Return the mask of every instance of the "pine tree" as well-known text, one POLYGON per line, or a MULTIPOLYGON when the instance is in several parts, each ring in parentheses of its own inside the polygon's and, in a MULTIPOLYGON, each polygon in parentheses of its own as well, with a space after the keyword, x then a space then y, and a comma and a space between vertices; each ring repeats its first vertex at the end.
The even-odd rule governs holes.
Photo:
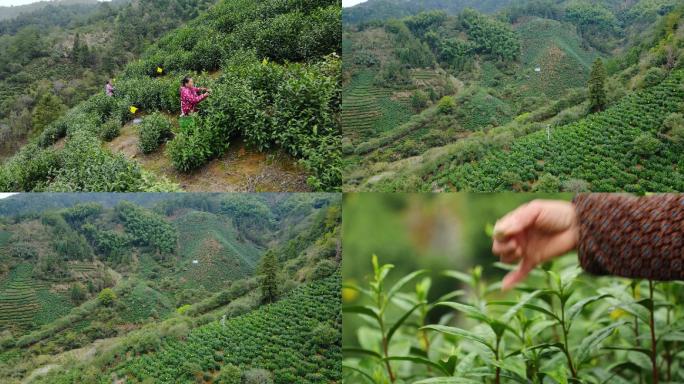
POLYGON ((79 63, 81 59, 81 52, 80 37, 79 33, 76 33, 73 46, 72 48, 71 55, 72 61, 75 63, 79 63))
POLYGON ((33 129, 36 130, 40 130, 44 128, 57 118, 63 111, 65 107, 59 98, 51 93, 45 93, 40 97, 36 106, 33 111, 31 120, 33 129))
POLYGON ((274 302, 278 296, 278 284, 277 280, 278 262, 276 254, 270 250, 263 256, 259 270, 261 278, 262 300, 267 303, 274 302))
POLYGON ((607 100, 605 85, 607 74, 601 59, 597 58, 594 62, 591 69, 590 78, 588 83, 590 103, 590 110, 593 112, 597 112, 606 108, 607 100))

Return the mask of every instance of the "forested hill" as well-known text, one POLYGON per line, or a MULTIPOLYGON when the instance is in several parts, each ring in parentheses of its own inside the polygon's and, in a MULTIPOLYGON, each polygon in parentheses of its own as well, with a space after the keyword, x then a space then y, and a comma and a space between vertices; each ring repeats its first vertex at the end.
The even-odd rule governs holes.
POLYGON ((347 25, 367 22, 375 20, 385 20, 393 18, 400 18, 431 10, 442 10, 452 14, 458 13, 466 8, 472 8, 482 12, 491 13, 516 2, 512 0, 422 0, 418 1, 414 0, 368 0, 368 1, 349 8, 345 8, 343 12, 343 23, 347 25))
POLYGON ((344 37, 345 58, 343 119, 346 190, 525 190, 666 191, 678 190, 681 183, 681 134, 683 125, 679 84, 684 58, 681 46, 683 8, 675 0, 622 2, 608 0, 592 2, 540 0, 517 3, 489 15, 468 8, 455 16, 439 10, 387 21, 345 26, 344 37), (601 81, 601 108, 592 107, 588 84, 591 78, 601 81), (638 122, 629 119, 649 113, 658 117, 638 122), (601 156, 578 149, 585 147, 603 151, 601 156), (569 140, 571 136, 583 137, 580 141, 569 140), (534 152, 533 159, 521 155, 534 152), (518 144, 528 142, 524 150, 518 144), (665 177, 672 171, 676 177, 665 177))
MULTIPOLYGON (((28 382, 54 370, 44 381, 52 383, 103 383, 112 381, 112 374, 142 381, 157 374, 140 367, 142 355, 158 353, 154 369, 189 380, 194 377, 204 378, 204 382, 222 382, 216 377, 237 370, 246 376, 257 375, 284 384, 283 376, 305 384, 339 380, 339 284, 341 201, 340 195, 312 194, 203 194, 169 195, 146 207, 125 200, 115 204, 105 197, 57 209, 17 216, 0 216, 0 383, 28 382), (206 339, 208 330, 224 331, 221 344, 203 343, 217 352, 194 357, 185 364, 176 364, 171 357, 175 352, 166 345, 182 345, 191 332, 196 343, 206 339), (292 358, 281 358, 268 347, 276 339, 283 341, 281 347, 299 351, 300 368, 292 370, 292 358), (261 337, 244 331, 253 325, 264 329, 261 337), (242 354, 233 353, 235 342, 242 346, 242 354), (115 368, 125 363, 126 369, 115 368)), ((199 351, 193 343, 184 351, 191 357, 199 351)), ((42 194, 46 200, 56 195, 42 194)))
POLYGON ((97 4, 99 0, 54 0, 50 1, 40 1, 33 3, 17 6, 0 6, 0 20, 6 20, 15 18, 19 16, 49 7, 55 5, 90 5, 97 4))

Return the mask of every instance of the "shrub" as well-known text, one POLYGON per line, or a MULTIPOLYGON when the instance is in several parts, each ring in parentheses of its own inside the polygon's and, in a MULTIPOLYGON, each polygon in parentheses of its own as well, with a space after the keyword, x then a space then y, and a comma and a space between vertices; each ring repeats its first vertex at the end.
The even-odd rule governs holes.
POLYGON ((82 284, 78 283, 74 283, 71 287, 69 292, 71 300, 77 305, 78 305, 83 302, 86 298, 86 292, 85 288, 82 284))
POLYGON ((337 269, 337 263, 331 260, 321 260, 315 267, 311 274, 310 279, 320 279, 332 275, 337 269))
POLYGON ((209 71, 217 69, 226 56, 224 49, 225 43, 225 39, 222 34, 211 31, 206 31, 199 39, 192 51, 192 62, 194 65, 190 68, 199 72, 205 70, 209 71))
POLYGON ((644 156, 652 155, 659 149, 661 142, 650 133, 643 133, 636 138, 633 142, 633 151, 638 154, 644 156))
POLYGON ((451 96, 443 96, 438 103, 438 111, 443 114, 450 114, 454 112, 456 108, 456 104, 455 99, 451 96))
POLYGON ((118 104, 116 98, 107 95, 103 93, 98 93, 83 103, 83 111, 86 113, 92 113, 99 117, 100 123, 102 123, 115 116, 118 108, 118 104))
POLYGON ((67 122, 65 118, 61 118, 50 125, 43 130, 40 135, 38 139, 38 144, 40 147, 45 148, 53 144, 58 140, 66 135, 67 127, 67 122))
POLYGON ((227 364, 222 366, 219 374, 214 382, 217 384, 241 384, 242 373, 239 367, 231 364, 227 364))
POLYGON ((340 332, 336 329, 326 324, 321 324, 313 329, 312 336, 312 341, 318 345, 323 348, 328 348, 335 344, 339 342, 340 338, 340 332))
POLYGON ((271 372, 267 370, 263 369, 250 369, 244 373, 243 380, 244 384, 273 384, 273 376, 271 372))
POLYGON ((177 313, 181 315, 185 315, 188 311, 190 308, 191 310, 191 305, 187 304, 182 306, 178 308, 177 309, 177 313))
POLYGON ((411 102, 412 106, 415 111, 419 111, 423 109, 427 106, 428 102, 428 95, 424 92, 421 90, 417 90, 412 94, 411 98, 411 102))
POLYGON ((561 183, 558 177, 548 173, 544 173, 538 180, 535 184, 532 189, 533 192, 558 192, 561 188, 561 183))
POLYGON ((78 131, 68 139, 61 157, 63 163, 52 183, 47 186, 47 190, 56 192, 77 191, 105 191, 109 192, 132 191, 139 191, 142 187, 142 176, 138 165, 128 160, 121 154, 113 155, 102 148, 98 138, 86 131, 78 131))
POLYGON ((666 117, 663 123, 663 131, 667 132, 675 141, 680 143, 684 143, 684 115, 680 113, 672 113, 666 117))
POLYGON ((0 168, 0 190, 9 191, 28 191, 43 189, 47 184, 56 174, 62 166, 62 159, 57 152, 51 149, 42 149, 34 144, 29 144, 25 146, 13 157, 0 168))
POLYGON ((114 292, 111 288, 105 288, 99 293, 98 298, 98 300, 102 306, 110 306, 114 303, 117 298, 116 294, 114 292))
POLYGON ((658 84, 666 77, 667 73, 664 69, 657 67, 650 67, 645 73, 643 78, 642 87, 650 87, 658 84))
POLYGON ((586 192, 590 191, 590 187, 589 183, 583 180, 579 179, 570 179, 562 182, 562 191, 567 192, 572 192, 577 193, 582 192, 586 192))
POLYGON ((171 136, 171 124, 165 116, 158 112, 156 112, 143 118, 142 122, 139 128, 139 146, 142 152, 147 154, 156 150, 162 142, 171 136))
POLYGON ((119 136, 121 126, 120 121, 116 118, 111 118, 101 125, 99 137, 105 141, 110 141, 119 136))
POLYGON ((211 147, 213 140, 212 132, 201 128, 197 122, 198 118, 194 117, 194 122, 187 127, 180 130, 173 140, 168 143, 166 150, 175 168, 182 172, 188 172, 202 166, 213 154, 211 147))

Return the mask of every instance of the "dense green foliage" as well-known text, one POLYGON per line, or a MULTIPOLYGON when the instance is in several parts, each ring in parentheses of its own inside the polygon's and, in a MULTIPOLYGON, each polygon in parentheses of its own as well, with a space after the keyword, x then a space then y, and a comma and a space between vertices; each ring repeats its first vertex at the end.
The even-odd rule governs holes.
POLYGON ((623 190, 635 192, 656 191, 684 191, 684 177, 681 173, 681 149, 677 143, 659 140, 651 135, 659 131, 666 116, 681 109, 684 90, 681 86, 683 72, 677 71, 659 85, 626 97, 615 106, 576 123, 554 129, 549 140, 545 132, 535 133, 517 141, 511 146, 510 151, 495 150, 478 162, 458 165, 443 171, 436 178, 440 184, 451 183, 455 188, 482 191, 489 191, 509 189, 525 190, 543 173, 550 173, 564 179, 580 179, 588 182, 592 191, 610 191, 623 190), (505 181, 503 175, 509 173, 512 177, 505 181), (641 136, 649 132, 651 136, 641 136))
POLYGON ((143 153, 150 153, 156 150, 163 141, 171 136, 171 125, 167 118, 160 113, 155 113, 145 117, 142 122, 139 129, 140 147, 143 153))
MULTIPOLYGON (((41 174, 31 174, 31 180, 24 180, 25 168, 35 167, 24 154, 26 148, 8 161, 7 169, 0 172, 0 190, 33 190, 50 184, 55 170, 63 167, 68 174, 73 164, 59 161, 63 151, 53 151, 48 147, 65 135, 68 143, 83 132, 110 141, 118 129, 112 120, 118 119, 122 125, 134 116, 128 110, 131 105, 146 114, 158 111, 178 113, 180 78, 192 72, 219 71, 219 77, 196 76, 197 85, 207 85, 215 91, 202 105, 193 125, 188 123, 175 132, 166 152, 177 169, 188 172, 223 154, 234 136, 241 135, 249 145, 261 150, 280 148, 300 160, 303 167, 311 173, 307 183, 315 190, 337 190, 341 184, 339 111, 340 107, 340 7, 337 1, 319 1, 303 7, 296 4, 283 5, 275 1, 258 3, 234 0, 225 0, 183 27, 167 34, 146 50, 141 59, 128 64, 115 82, 115 97, 96 96, 72 109, 62 118, 47 126, 36 142, 55 159, 50 167, 41 165, 41 174)), ((101 191, 124 190, 130 191, 174 189, 169 184, 143 173, 135 161, 119 158, 116 169, 106 172, 110 178, 126 178, 126 183, 90 183, 73 187, 69 179, 53 190, 71 189, 101 191)), ((152 151, 154 138, 146 128, 141 145, 144 152, 152 151)), ((46 98, 49 111, 58 107, 46 98)), ((102 159, 114 157, 102 150, 102 159)), ((83 162, 82 168, 90 168, 89 162, 83 162)), ((51 121, 50 116, 39 120, 51 121)))
POLYGON ((24 8, 26 13, 0 23, 0 129, 0 157, 6 157, 17 151, 28 140, 32 140, 69 108, 73 107, 96 92, 102 92, 106 79, 132 59, 138 57, 147 45, 183 22, 194 18, 211 4, 214 0, 170 1, 144 0, 133 3, 127 0, 118 0, 111 2, 77 1, 75 5, 68 1, 48 4, 44 2, 22 7, 15 7, 1 11, 2 17, 24 8))
POLYGON ((423 383, 450 382, 527 382, 532 383, 577 382, 595 383, 610 382, 669 382, 681 380, 681 358, 676 355, 681 342, 678 307, 680 284, 582 276, 574 257, 562 259, 533 274, 524 285, 504 298, 498 293, 501 283, 487 284, 481 266, 468 273, 450 270, 441 272, 442 276, 455 279, 467 290, 457 290, 435 300, 430 295, 431 279, 425 270, 410 273, 389 288, 383 284, 393 265, 379 265, 374 256, 374 272, 368 286, 348 286, 370 300, 369 304, 349 306, 343 309, 351 316, 368 318, 368 325, 358 330, 355 340, 360 344, 345 349, 346 379, 372 383, 405 382, 423 383), (412 291, 403 289, 415 280, 419 280, 412 291), (386 313, 399 313, 395 319, 386 313))
MULTIPOLYGON (((158 351, 143 355, 122 363, 116 370, 139 379, 152 378, 159 380, 191 380, 205 372, 218 371, 223 363, 256 368, 263 368, 273 372, 274 383, 320 383, 340 380, 340 369, 341 351, 340 344, 341 326, 339 289, 341 277, 337 274, 319 282, 300 288, 281 301, 248 314, 228 320, 224 325, 216 322, 192 331, 184 340, 170 338, 163 341, 158 351), (333 338, 321 340, 313 335, 317 327, 326 324, 334 330, 333 338), (218 353, 221 359, 215 358, 218 353)), ((62 383, 57 377, 52 383, 62 383)))
MULTIPOLYGON (((126 380, 163 377, 180 369, 179 382, 199 380, 216 382, 224 364, 222 379, 243 382, 323 382, 340 380, 340 341, 339 285, 341 196, 330 194, 180 194, 138 195, 83 194, 83 201, 64 194, 20 194, 9 198, 17 211, 0 221, 0 382, 18 384, 38 369, 54 363, 62 367, 46 377, 39 375, 34 379, 49 382, 107 382, 114 376, 126 376, 126 380), (273 268, 266 273, 277 282, 276 292, 265 307, 257 267, 263 254, 273 268), (208 355, 194 345, 207 344, 202 338, 226 344, 208 355), (187 364, 177 364, 172 356, 181 349, 173 345, 187 345, 187 364), (157 360, 156 373, 140 368, 148 365, 143 359, 157 360), (61 356, 74 355, 77 359, 61 360, 61 356), (127 197, 143 206, 126 202, 127 197), (33 209, 21 205, 32 202, 33 209)), ((10 212, 3 200, 1 212, 10 212)))
POLYGON ((166 257, 176 249, 177 238, 178 234, 171 224, 167 222, 164 218, 156 214, 140 208, 130 203, 122 202, 116 207, 116 211, 123 223, 127 233, 131 235, 135 243, 151 246, 157 253, 162 258, 166 257))
POLYGON ((345 97, 343 112, 346 190, 401 191, 470 190, 475 191, 530 190, 655 191, 681 191, 680 126, 675 118, 664 122, 666 115, 681 113, 677 83, 684 60, 681 28, 683 9, 670 0, 620 5, 611 1, 590 2, 538 0, 505 7, 492 18, 469 9, 453 17, 442 11, 423 12, 403 19, 346 26, 344 33, 345 65, 345 97), (401 50, 415 45, 414 39, 429 46, 425 59, 435 58, 429 68, 418 68, 420 60, 402 61, 401 50), (386 94, 395 102, 405 99, 414 109, 405 108, 402 118, 390 120, 395 114, 388 108, 377 107, 375 95, 386 94), (452 86, 445 92, 418 73, 446 71, 452 86), (362 89, 357 85, 373 75, 378 80, 362 89), (454 99, 453 108, 439 103, 445 95, 454 99), (388 121, 381 131, 375 128, 375 121, 388 121), (599 111, 601 117, 588 115, 599 111))
POLYGON ((606 108, 607 98, 605 87, 606 77, 606 72, 602 60, 599 58, 593 63, 588 85, 589 91, 589 109, 594 112, 600 111, 606 108))

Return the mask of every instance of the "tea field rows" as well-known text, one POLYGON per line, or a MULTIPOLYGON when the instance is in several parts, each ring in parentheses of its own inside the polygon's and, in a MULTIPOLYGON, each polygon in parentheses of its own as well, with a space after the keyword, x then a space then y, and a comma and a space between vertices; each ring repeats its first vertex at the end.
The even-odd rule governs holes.
POLYGON ((7 280, 0 289, 0 330, 15 327, 27 327, 31 325, 34 317, 38 311, 39 305, 37 300, 35 288, 31 280, 32 267, 27 264, 22 264, 10 272, 7 280))
POLYGON ((676 144, 664 138, 646 154, 635 140, 645 133, 652 137, 658 137, 665 116, 681 109, 684 92, 682 85, 684 71, 678 70, 660 84, 628 96, 615 106, 602 113, 595 114, 579 122, 553 129, 548 138, 545 130, 530 134, 514 142, 509 151, 494 150, 479 161, 442 167, 431 179, 447 189, 478 191, 497 191, 509 189, 528 190, 544 174, 551 174, 563 180, 576 179, 588 182, 592 191, 611 191, 622 190, 631 192, 684 190, 684 157, 676 144))

